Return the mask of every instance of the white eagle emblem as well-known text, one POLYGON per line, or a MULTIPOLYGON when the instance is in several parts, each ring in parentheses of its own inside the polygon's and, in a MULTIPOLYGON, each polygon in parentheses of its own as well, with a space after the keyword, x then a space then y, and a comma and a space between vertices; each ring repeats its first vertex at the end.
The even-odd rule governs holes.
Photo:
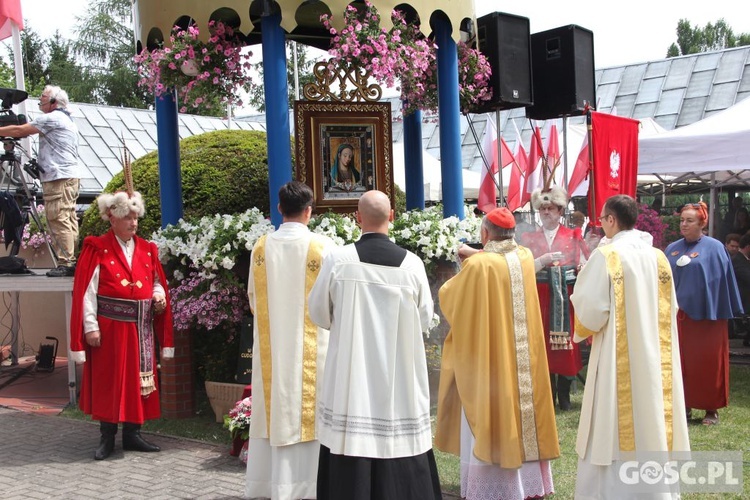
POLYGON ((619 175, 620 166, 621 160, 620 154, 616 150, 612 150, 609 161, 610 165, 610 175, 612 179, 616 179, 619 175))

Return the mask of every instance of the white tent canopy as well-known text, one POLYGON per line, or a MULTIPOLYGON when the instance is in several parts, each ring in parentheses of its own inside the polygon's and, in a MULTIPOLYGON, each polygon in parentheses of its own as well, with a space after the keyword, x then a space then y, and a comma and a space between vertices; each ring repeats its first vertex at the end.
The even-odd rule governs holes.
MULTIPOLYGON (((439 160, 425 150, 423 150, 423 166, 424 198, 426 202, 436 202, 442 200, 442 181, 441 164, 439 160)), ((404 152, 404 144, 400 142, 395 142, 392 149, 394 170, 394 181, 401 189, 405 191, 405 175, 404 152)), ((463 181, 463 193, 464 199, 476 199, 478 196, 480 177, 479 173, 463 169, 462 173, 463 181)))
POLYGON ((647 137, 642 137, 639 141, 639 174, 652 174, 660 177, 675 176, 670 182, 678 182, 690 179, 700 179, 713 187, 732 186, 741 186, 750 187, 750 157, 747 152, 750 141, 750 99, 745 99, 733 106, 692 124, 664 133, 647 137))

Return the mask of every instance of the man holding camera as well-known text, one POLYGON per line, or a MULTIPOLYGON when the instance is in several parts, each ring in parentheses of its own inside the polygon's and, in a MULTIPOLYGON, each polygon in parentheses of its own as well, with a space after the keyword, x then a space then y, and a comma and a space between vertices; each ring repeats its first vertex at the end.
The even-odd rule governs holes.
POLYGON ((58 256, 58 266, 48 272, 46 276, 57 277, 73 276, 75 271, 75 248, 78 237, 78 222, 75 208, 79 193, 80 175, 80 168, 78 164, 78 129, 66 108, 69 102, 67 93, 58 86, 47 85, 44 89, 39 100, 39 108, 44 113, 30 123, 0 127, 0 136, 18 138, 39 134, 39 146, 38 163, 47 220, 50 231, 55 242, 58 256))

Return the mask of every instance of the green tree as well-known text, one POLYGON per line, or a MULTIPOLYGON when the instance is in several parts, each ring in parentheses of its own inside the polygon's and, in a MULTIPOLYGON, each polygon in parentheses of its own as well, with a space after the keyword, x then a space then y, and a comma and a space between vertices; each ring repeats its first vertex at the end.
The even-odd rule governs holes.
POLYGON ((672 44, 667 51, 667 58, 685 55, 719 50, 729 48, 750 45, 750 33, 736 35, 723 18, 714 23, 708 23, 702 28, 697 25, 692 26, 687 19, 680 19, 676 28, 677 42, 672 44))
POLYGON ((72 50, 71 42, 63 38, 58 30, 53 37, 45 41, 48 58, 44 72, 44 82, 51 84, 58 85, 67 91, 71 100, 75 102, 95 102, 94 97, 96 86, 95 80, 87 69, 82 67, 77 63, 72 50))
MULTIPOLYGON (((289 92, 288 101, 290 109, 292 109, 296 98, 295 93, 294 52, 296 46, 297 56, 297 64, 298 70, 300 94, 305 84, 313 82, 312 67, 317 61, 309 59, 310 54, 308 50, 304 45, 287 41, 286 43, 287 59, 287 80, 289 92)), ((248 103, 254 108, 261 112, 265 112, 265 91, 263 85, 253 85, 248 92, 249 96, 248 103)), ((264 74, 263 69, 263 62, 261 61, 252 65, 252 71, 258 74, 261 82, 264 74)))
POLYGON ((131 7, 131 0, 94 0, 88 7, 85 14, 77 18, 75 31, 77 38, 73 45, 73 49, 76 55, 87 64, 85 70, 93 80, 96 86, 92 102, 118 106, 145 108, 153 103, 153 96, 148 95, 137 86, 138 76, 133 57, 135 53, 133 25, 131 7))
MULTIPOLYGON (((35 32, 29 23, 25 23, 24 30, 20 33, 21 41, 21 49, 24 68, 25 86, 30 95, 39 95, 46 83, 45 79, 45 75, 47 56, 45 45, 39 34, 35 32)), ((10 50, 10 58, 14 61, 14 55, 12 50, 10 50)))
POLYGON ((15 88, 15 75, 13 67, 7 63, 4 59, 0 59, 0 87, 9 88, 15 88))

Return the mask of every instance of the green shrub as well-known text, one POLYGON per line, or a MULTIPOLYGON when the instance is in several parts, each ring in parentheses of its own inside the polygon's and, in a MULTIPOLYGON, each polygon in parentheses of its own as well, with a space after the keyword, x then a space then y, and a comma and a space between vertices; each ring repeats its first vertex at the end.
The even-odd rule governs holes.
MULTIPOLYGON (((206 133, 190 137, 180 141, 180 151, 183 209, 183 217, 187 220, 193 220, 207 215, 240 213, 255 206, 269 216, 268 162, 265 132, 253 131, 227 130, 206 133)), ((143 195, 146 206, 146 214, 139 222, 139 234, 148 240, 152 233, 161 227, 161 207, 157 152, 153 151, 132 163, 134 187, 143 195)), ((84 214, 81 229, 81 237, 104 234, 109 228, 109 223, 100 218, 96 204, 92 204, 84 214)), ((113 192, 126 189, 121 171, 105 187, 104 192, 113 192)))
POLYGON ((678 240, 682 238, 680 231, 680 217, 674 215, 670 216, 661 216, 662 221, 667 226, 664 231, 663 245, 665 247, 671 243, 678 240))

